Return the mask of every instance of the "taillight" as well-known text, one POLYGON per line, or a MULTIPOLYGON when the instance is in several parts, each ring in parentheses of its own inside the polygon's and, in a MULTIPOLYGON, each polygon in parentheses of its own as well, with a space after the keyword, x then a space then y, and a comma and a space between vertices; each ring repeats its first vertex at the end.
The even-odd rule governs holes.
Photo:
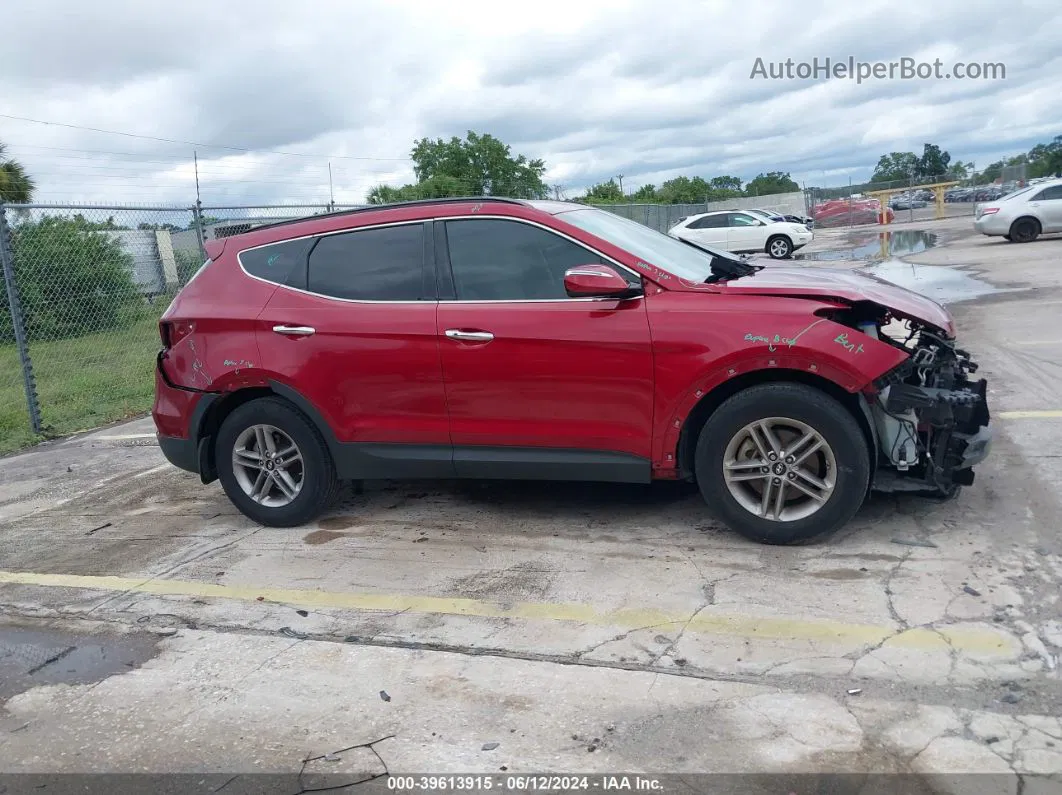
POLYGON ((981 216, 998 213, 1000 208, 985 208, 981 210, 981 216))
POLYGON ((183 321, 161 321, 159 325, 161 341, 164 348, 169 349, 177 345, 180 341, 191 333, 195 328, 194 323, 183 321))

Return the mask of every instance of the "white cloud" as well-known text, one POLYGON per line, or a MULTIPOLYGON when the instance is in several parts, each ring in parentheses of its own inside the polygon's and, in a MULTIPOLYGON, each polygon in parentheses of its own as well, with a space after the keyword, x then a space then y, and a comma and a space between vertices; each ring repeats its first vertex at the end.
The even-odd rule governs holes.
POLYGON ((575 188, 620 173, 631 187, 681 174, 754 176, 761 171, 783 170, 804 181, 863 179, 882 153, 938 143, 956 158, 984 163, 1062 133, 1062 94, 1057 88, 1061 7, 1048 0, 1009 4, 1006 19, 1036 19, 1036 26, 992 26, 1004 7, 982 0, 868 0, 853 5, 814 0, 796 5, 753 0, 736 4, 650 4, 633 0, 544 0, 532 6, 489 2, 284 2, 273 0, 214 3, 186 1, 179 8, 127 0, 97 0, 90 4, 37 0, 4 8, 5 46, 0 52, 0 113, 201 143, 195 146, 0 119, 0 137, 35 176, 41 199, 191 203, 194 199, 193 149, 198 149, 200 186, 205 204, 359 200, 377 182, 404 182, 413 176, 407 157, 414 138, 462 135, 467 129, 493 133, 526 155, 547 160, 549 181, 575 188), (939 59, 1006 63, 1007 80, 769 81, 748 79, 754 61, 845 59, 862 60, 939 59), (250 148, 245 155, 219 145, 250 148))

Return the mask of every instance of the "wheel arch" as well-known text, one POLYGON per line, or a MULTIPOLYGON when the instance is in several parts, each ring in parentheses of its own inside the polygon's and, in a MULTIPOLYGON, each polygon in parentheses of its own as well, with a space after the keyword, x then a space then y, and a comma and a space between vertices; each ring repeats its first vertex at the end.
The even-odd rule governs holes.
POLYGON ((873 480, 877 463, 877 435, 866 398, 859 392, 850 392, 823 376, 811 372, 793 369, 775 368, 749 371, 725 381, 703 395, 686 416, 674 453, 679 479, 692 479, 694 470, 694 454, 700 432, 713 412, 729 398, 750 387, 771 383, 799 383, 818 389, 836 399, 849 411, 861 429, 870 450, 871 483, 873 480))
POLYGON ((253 400, 266 397, 278 397, 286 401, 303 414, 316 427, 335 461, 337 441, 330 427, 310 401, 293 388, 277 380, 269 380, 265 385, 251 386, 224 393, 213 393, 213 399, 203 413, 195 430, 198 455, 200 476, 203 483, 213 482, 218 476, 213 440, 225 419, 238 407, 253 400))
POLYGON ((1018 216, 1011 223, 1008 229, 1008 234, 1012 234, 1012 231, 1016 225, 1024 221, 1032 221, 1036 226, 1039 234, 1043 232, 1043 225, 1040 219, 1034 215, 1026 213, 1018 216))

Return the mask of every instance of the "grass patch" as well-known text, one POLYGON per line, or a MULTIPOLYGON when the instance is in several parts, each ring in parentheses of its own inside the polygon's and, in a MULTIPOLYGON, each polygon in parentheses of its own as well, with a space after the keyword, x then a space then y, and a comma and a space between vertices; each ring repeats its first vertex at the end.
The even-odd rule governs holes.
POLYGON ((157 319, 152 313, 125 328, 62 340, 30 343, 30 353, 36 378, 45 434, 39 438, 31 433, 17 349, 12 345, 0 346, 0 454, 6 454, 48 438, 58 437, 128 418, 149 411, 153 402, 155 354, 160 347, 157 319))

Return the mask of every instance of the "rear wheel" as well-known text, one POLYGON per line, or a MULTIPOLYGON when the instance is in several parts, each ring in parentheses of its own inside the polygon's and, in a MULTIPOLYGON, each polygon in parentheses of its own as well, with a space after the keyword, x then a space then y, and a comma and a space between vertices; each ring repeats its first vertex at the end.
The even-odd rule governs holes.
POLYGON ((268 526, 289 527, 309 522, 327 508, 334 496, 337 483, 334 466, 327 447, 317 430, 305 416, 291 405, 279 398, 263 398, 240 405, 223 422, 217 436, 215 456, 219 478, 228 497, 241 512, 255 521, 268 526))
POLYGON ((1040 225, 1034 218, 1020 218, 1013 223, 1010 229, 1009 239, 1014 242, 1022 243, 1034 241, 1040 234, 1040 225))
POLYGON ((766 251, 772 259, 784 259, 789 257, 793 250, 793 245, 789 238, 783 235, 777 235, 768 240, 766 246, 766 251))
POLYGON ((870 476, 870 453, 862 430, 844 406, 819 390, 804 385, 779 383, 751 387, 729 398, 711 416, 701 432, 695 452, 695 476, 708 506, 730 527, 751 540, 772 544, 789 544, 807 541, 840 528, 856 514, 866 495, 870 476))

